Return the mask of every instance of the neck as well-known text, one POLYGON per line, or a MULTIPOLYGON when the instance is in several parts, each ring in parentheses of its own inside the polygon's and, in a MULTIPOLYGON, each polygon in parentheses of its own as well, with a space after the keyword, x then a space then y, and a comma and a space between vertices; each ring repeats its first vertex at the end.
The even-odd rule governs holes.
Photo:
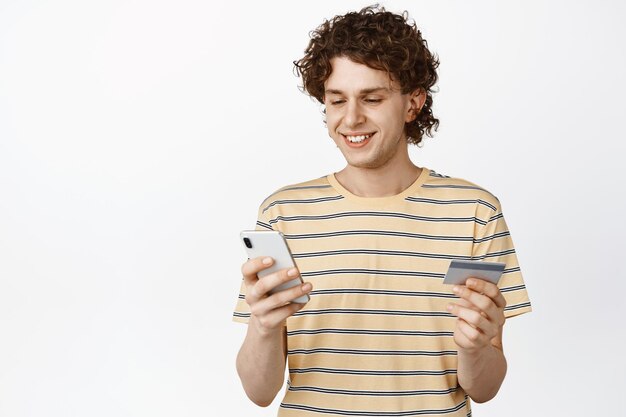
POLYGON ((406 158, 396 161, 392 164, 386 164, 377 168, 362 168, 349 165, 335 175, 338 182, 351 193, 360 197, 384 197, 396 195, 401 193, 414 183, 423 170, 413 164, 407 154, 406 158))

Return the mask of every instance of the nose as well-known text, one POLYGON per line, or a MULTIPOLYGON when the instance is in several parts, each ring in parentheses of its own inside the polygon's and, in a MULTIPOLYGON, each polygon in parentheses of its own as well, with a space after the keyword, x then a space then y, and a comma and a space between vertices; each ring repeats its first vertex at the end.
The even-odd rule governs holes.
POLYGON ((358 101, 348 101, 346 108, 346 112, 344 116, 344 123, 348 128, 352 128, 357 126, 365 122, 365 117, 362 111, 362 109, 358 101))

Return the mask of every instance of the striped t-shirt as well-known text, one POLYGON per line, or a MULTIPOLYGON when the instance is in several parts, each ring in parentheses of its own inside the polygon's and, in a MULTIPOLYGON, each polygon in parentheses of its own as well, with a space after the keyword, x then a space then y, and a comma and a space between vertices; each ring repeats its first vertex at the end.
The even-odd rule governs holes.
MULTIPOLYGON (((469 397, 457 383, 457 347, 453 339, 456 318, 446 311, 447 304, 456 297, 442 281, 451 260, 481 260, 507 263, 499 285, 507 303, 504 314, 509 317, 530 311, 531 307, 511 238, 497 198, 486 190, 462 179, 448 177, 424 168, 414 183, 402 193, 391 197, 365 198, 350 193, 331 175, 307 182, 282 188, 264 201, 259 210, 257 230, 278 230, 284 234, 303 279, 312 283, 311 300, 304 308, 287 319, 289 381, 278 416, 471 416, 469 397)), ((233 320, 247 323, 250 313, 244 300, 245 288, 242 284, 233 320)))

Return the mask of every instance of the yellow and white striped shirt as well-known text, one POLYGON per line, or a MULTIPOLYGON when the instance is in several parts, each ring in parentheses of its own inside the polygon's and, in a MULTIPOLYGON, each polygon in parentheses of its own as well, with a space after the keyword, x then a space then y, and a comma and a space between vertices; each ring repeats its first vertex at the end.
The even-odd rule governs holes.
MULTIPOLYGON (((446 305, 456 297, 442 281, 451 260, 482 260, 507 263, 499 286, 507 302, 504 314, 509 317, 530 311, 531 307, 511 238, 497 198, 484 189, 462 179, 447 177, 425 168, 415 182, 403 192, 395 196, 376 198, 359 197, 346 190, 332 175, 280 189, 265 200, 259 210, 257 230, 279 230, 284 234, 303 278, 313 284, 310 303, 287 320, 289 381, 278 416, 471 416, 470 400, 457 381, 457 347, 452 338, 456 318, 446 311, 446 305)), ((242 284, 233 319, 247 323, 250 313, 244 299, 246 287, 242 284)))

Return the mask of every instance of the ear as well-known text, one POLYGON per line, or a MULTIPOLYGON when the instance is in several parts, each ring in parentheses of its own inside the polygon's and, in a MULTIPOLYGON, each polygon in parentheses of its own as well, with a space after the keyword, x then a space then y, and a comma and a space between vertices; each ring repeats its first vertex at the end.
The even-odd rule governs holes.
POLYGON ((424 104, 426 99, 426 94, 420 87, 409 94, 409 108, 405 117, 405 122, 409 123, 416 119, 422 108, 424 104))

